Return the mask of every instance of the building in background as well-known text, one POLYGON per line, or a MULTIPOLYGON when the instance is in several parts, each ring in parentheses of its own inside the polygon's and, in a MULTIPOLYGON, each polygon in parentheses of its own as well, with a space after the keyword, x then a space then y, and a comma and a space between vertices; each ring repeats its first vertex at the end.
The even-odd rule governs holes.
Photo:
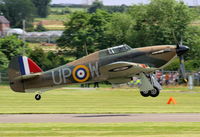
POLYGON ((0 16, 0 37, 5 36, 7 32, 10 28, 10 23, 4 16, 0 16))

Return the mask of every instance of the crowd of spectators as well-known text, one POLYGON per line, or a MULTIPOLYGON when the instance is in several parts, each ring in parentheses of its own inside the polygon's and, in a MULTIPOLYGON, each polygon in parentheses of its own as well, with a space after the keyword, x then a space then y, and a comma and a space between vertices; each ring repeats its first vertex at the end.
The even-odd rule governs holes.
POLYGON ((167 72, 157 71, 156 74, 155 74, 158 81, 161 85, 177 85, 179 81, 179 76, 180 76, 178 72, 167 72))
MULTIPOLYGON (((158 82, 162 85, 178 85, 179 80, 179 76, 180 76, 178 72, 174 71, 156 71, 155 76, 158 82)), ((127 84, 132 87, 135 86, 140 86, 141 84, 141 82, 139 78, 135 77, 134 78, 133 76, 132 81, 131 81, 127 84)))

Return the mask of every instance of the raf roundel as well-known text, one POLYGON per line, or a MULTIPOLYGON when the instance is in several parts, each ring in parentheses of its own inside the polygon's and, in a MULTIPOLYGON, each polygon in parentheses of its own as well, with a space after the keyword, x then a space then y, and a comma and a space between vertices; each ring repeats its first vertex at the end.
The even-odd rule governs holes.
POLYGON ((88 67, 87 67, 84 65, 79 65, 77 66, 73 69, 73 70, 72 74, 75 81, 80 82, 84 82, 88 80, 90 76, 90 73, 88 67))

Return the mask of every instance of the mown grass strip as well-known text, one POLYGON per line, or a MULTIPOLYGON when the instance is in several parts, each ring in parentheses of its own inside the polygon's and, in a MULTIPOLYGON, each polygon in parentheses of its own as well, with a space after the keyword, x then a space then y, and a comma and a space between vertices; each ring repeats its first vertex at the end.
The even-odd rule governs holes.
POLYGON ((42 93, 42 98, 39 102, 34 99, 35 93, 17 93, 10 90, 8 86, 0 86, 0 114, 11 113, 200 113, 200 92, 196 91, 191 93, 183 92, 178 92, 173 89, 167 89, 168 92, 162 92, 159 97, 155 98, 145 98, 140 95, 137 89, 113 89, 109 88, 91 89, 60 89, 49 91, 43 94, 42 93), (172 96, 176 99, 177 103, 176 105, 168 105, 166 104, 168 100, 172 96))
POLYGON ((112 137, 117 136, 122 137, 138 136, 142 137, 149 136, 156 136, 163 137, 168 136, 193 137, 197 137, 200 133, 200 123, 134 123, 104 124, 74 124, 54 123, 50 123, 34 124, 29 123, 25 124, 0 124, 0 136, 12 137, 13 136, 17 137, 18 136, 48 136, 46 137, 55 136, 70 136, 72 137, 77 136, 92 137, 99 136, 103 137, 106 136, 112 137))

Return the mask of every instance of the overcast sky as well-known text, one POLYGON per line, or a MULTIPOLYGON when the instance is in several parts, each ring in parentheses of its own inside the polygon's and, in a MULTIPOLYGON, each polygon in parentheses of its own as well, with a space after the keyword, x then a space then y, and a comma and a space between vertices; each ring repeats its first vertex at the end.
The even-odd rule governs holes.
MULTIPOLYGON (((124 4, 129 5, 140 3, 148 3, 149 0, 102 0, 105 6, 106 5, 120 5, 124 4)), ((88 0, 52 0, 52 4, 58 4, 62 3, 73 4, 77 4, 86 3, 88 0)), ((200 0, 183 0, 186 4, 191 6, 195 5, 199 5, 200 4, 200 0)), ((89 0, 90 1, 92 0, 89 0)))

